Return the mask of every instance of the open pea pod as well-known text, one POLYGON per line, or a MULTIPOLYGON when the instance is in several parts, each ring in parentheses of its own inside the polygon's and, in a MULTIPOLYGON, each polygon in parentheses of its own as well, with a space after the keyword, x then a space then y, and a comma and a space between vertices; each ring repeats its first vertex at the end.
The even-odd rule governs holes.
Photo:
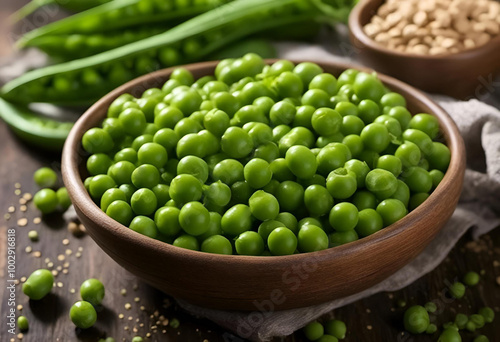
POLYGON ((47 44, 47 39, 62 35, 71 36, 70 40, 61 47, 66 47, 71 51, 75 48, 84 48, 83 44, 86 35, 99 34, 107 34, 111 31, 118 31, 136 26, 152 25, 160 23, 164 26, 187 19, 208 11, 231 0, 197 0, 192 3, 182 0, 121 0, 110 2, 49 24, 28 32, 17 43, 18 48, 31 47, 47 44))
POLYGON ((0 116, 18 137, 30 144, 43 149, 51 151, 61 151, 65 141, 73 125, 71 122, 62 122, 37 115, 25 107, 14 105, 0 98, 0 116))
POLYGON ((66 105, 79 105, 92 103, 114 88, 140 75, 162 68, 199 60, 225 46, 255 33, 296 23, 302 23, 308 20, 338 21, 345 20, 346 14, 345 6, 335 11, 335 8, 320 0, 237 0, 193 18, 163 33, 99 54, 77 60, 32 71, 6 84, 2 89, 2 96, 9 101, 26 103, 37 102, 45 102, 66 105))

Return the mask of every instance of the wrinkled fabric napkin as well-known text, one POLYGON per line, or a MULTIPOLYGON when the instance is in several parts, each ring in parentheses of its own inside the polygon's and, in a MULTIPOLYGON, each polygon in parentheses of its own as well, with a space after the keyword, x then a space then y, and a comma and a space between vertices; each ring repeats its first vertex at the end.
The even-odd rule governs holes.
MULTIPOLYGON (((406 266, 382 282, 364 291, 354 295, 315 306, 266 314, 262 323, 258 325, 252 324, 255 315, 251 312, 235 312, 214 310, 198 307, 179 300, 179 305, 192 314, 209 319, 242 337, 254 341, 267 341, 276 336, 286 336, 301 328, 311 321, 334 309, 348 304, 382 291, 394 291, 404 288, 439 265, 465 232, 472 228, 472 235, 475 239, 500 225, 500 110, 477 100, 459 101, 444 96, 432 95, 431 97, 445 109, 457 124, 466 144, 468 169, 466 170, 463 191, 457 208, 449 221, 438 235, 419 256, 406 266)), ((291 44, 277 44, 280 57, 299 60, 354 62, 349 58, 335 56, 317 45, 291 44)), ((229 337, 227 341, 237 341, 237 338, 229 337)))
MULTIPOLYGON (((213 310, 195 306, 178 299, 179 305, 192 314, 211 320, 245 339, 256 341, 269 341, 272 337, 288 335, 301 328, 314 319, 337 308, 382 291, 395 291, 407 286, 439 265, 463 234, 472 228, 472 236, 476 238, 500 225, 500 111, 478 100, 458 101, 444 96, 434 95, 430 96, 447 111, 457 124, 464 139, 467 151, 468 168, 465 175, 464 187, 459 204, 452 217, 435 239, 416 259, 390 277, 369 289, 351 296, 315 306, 266 314, 262 323, 257 325, 253 324, 254 315, 248 312, 237 312, 213 310)), ((279 43, 277 47, 281 58, 316 61, 332 61, 353 62, 352 58, 340 57, 327 51, 319 45, 311 45, 292 43, 279 43)), ((31 51, 22 58, 13 57, 0 61, 0 84, 20 74, 28 68, 37 66, 45 62, 36 51, 31 51)), ((343 51, 343 55, 353 56, 352 49, 345 39, 345 33, 342 41, 334 44, 343 51)), ((74 219, 77 214, 73 211, 68 211, 64 218, 69 220, 74 219)), ((226 341, 239 341, 240 339, 228 334, 226 341)))

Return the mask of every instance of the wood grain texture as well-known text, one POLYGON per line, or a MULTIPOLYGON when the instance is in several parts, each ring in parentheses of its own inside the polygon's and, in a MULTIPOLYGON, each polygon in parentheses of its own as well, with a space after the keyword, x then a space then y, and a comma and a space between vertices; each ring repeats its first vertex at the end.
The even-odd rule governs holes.
MULTIPOLYGON (((313 305, 354 294, 378 283, 401 268, 419 254, 441 229, 453 212, 460 194, 465 170, 465 151, 462 139, 454 122, 441 108, 419 91, 389 77, 378 75, 387 87, 405 96, 411 113, 425 112, 433 114, 439 119, 444 140, 450 149, 452 157, 449 168, 442 182, 424 203, 400 221, 368 237, 346 245, 317 252, 278 257, 260 257, 213 255, 180 248, 150 238, 135 232, 108 217, 92 200, 83 185, 86 157, 81 145, 81 138, 87 130, 98 125, 106 116, 107 109, 113 100, 123 93, 130 93, 137 97, 150 87, 160 87, 168 78, 173 69, 164 69, 139 78, 127 83, 104 97, 94 105, 80 118, 71 131, 63 151, 62 170, 64 181, 78 215, 97 244, 118 263, 153 286, 167 293, 195 304, 218 309, 252 311, 258 309, 256 304, 271 300, 276 311, 313 305), (301 279, 299 271, 308 276, 301 279)), ((197 78, 212 74, 217 62, 206 62, 185 66, 197 78)), ((324 70, 337 76, 344 70, 353 66, 330 63, 320 63, 324 70)))
POLYGON ((361 61, 379 71, 395 77, 425 91, 444 94, 459 98, 478 97, 488 91, 491 86, 491 81, 500 70, 500 34, 485 45, 458 53, 440 56, 420 55, 395 51, 378 44, 364 33, 363 26, 368 23, 384 0, 363 0, 352 11, 349 18, 350 40, 359 53, 359 57, 361 61))

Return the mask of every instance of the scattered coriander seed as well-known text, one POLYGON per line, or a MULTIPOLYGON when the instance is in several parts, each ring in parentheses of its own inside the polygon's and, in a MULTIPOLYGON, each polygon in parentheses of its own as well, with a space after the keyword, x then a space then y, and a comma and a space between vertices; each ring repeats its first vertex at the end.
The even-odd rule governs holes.
POLYGON ((123 319, 124 318, 124 314, 120 314, 118 315, 119 319, 123 319))
POLYGON ((400 298, 397 302, 398 307, 402 308, 406 306, 407 304, 405 300, 401 299, 400 298))
POLYGON ((15 207, 13 206, 9 206, 8 211, 10 213, 14 213, 15 211, 15 207))
POLYGON ((21 184, 18 182, 17 181, 14 185, 16 189, 20 189, 21 188, 21 184))
POLYGON ((23 305, 19 304, 17 306, 17 310, 20 311, 24 310, 23 309, 23 305))
POLYGON ((32 200, 33 197, 31 193, 25 193, 24 192, 23 197, 26 201, 28 201, 32 200))
POLYGON ((33 223, 36 224, 42 223, 41 222, 41 218, 40 217, 36 217, 33 219, 33 223))
POLYGON ((16 189, 14 192, 14 194, 18 196, 21 195, 21 190, 20 189, 16 189))
POLYGON ((27 331, 29 328, 29 323, 28 319, 24 316, 20 315, 17 320, 17 324, 21 332, 22 331, 27 331))
POLYGON ((123 289, 120 290, 120 294, 123 296, 126 296, 127 292, 127 290, 123 288, 123 289))
POLYGON ((63 245, 68 245, 70 241, 68 240, 70 239, 63 239, 62 242, 63 245))
POLYGON ((28 279, 24 276, 20 278, 21 283, 23 283, 28 279))
POLYGON ((472 271, 467 273, 466 273, 463 279, 464 284, 468 286, 474 286, 478 284, 480 280, 480 277, 478 273, 472 271))
POLYGON ((4 213, 4 218, 6 221, 10 220, 11 216, 10 214, 6 213, 5 215, 4 213))
POLYGON ((42 254, 40 251, 35 251, 34 253, 33 251, 33 256, 36 258, 40 258, 42 254))
POLYGON ((24 205, 28 202, 23 198, 20 198, 19 200, 19 204, 24 205))
POLYGON ((26 212, 27 210, 27 206, 25 205, 21 205, 20 208, 21 213, 22 212, 26 212))
POLYGON ((65 260, 65 255, 63 254, 59 254, 57 257, 58 260, 61 261, 65 260))
POLYGON ((139 297, 135 297, 134 300, 135 302, 139 302, 140 300, 140 298, 139 297))
POLYGON ((31 246, 27 246, 25 249, 25 252, 29 254, 30 253, 32 252, 32 247, 31 246))
POLYGON ((29 230, 28 236, 31 241, 35 242, 39 240, 39 236, 37 231, 35 230, 31 230, 30 232, 29 230))
POLYGON ((23 227, 27 225, 28 221, 26 218, 22 218, 18 220, 17 223, 17 224, 19 227, 23 227))
POLYGON ((126 303, 124 307, 125 307, 126 310, 130 310, 131 308, 131 304, 130 303, 126 303))

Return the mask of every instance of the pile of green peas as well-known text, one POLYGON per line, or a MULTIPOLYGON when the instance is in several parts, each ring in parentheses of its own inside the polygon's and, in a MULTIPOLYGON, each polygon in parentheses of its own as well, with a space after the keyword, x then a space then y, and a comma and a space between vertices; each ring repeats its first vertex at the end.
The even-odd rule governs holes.
POLYGON ((58 177, 55 171, 48 167, 43 167, 34 172, 33 178, 35 182, 41 189, 37 192, 33 198, 33 201, 38 210, 39 210, 44 214, 49 214, 58 210, 63 212, 67 210, 71 204, 71 202, 66 187, 61 187, 56 190, 52 190, 57 186, 58 181, 58 177))
POLYGON ((346 324, 342 321, 333 319, 327 321, 323 324, 317 321, 310 322, 301 330, 308 341, 327 342, 337 342, 340 340, 346 339, 345 338, 347 330, 346 324))
POLYGON ((101 126, 90 129, 83 135, 82 146, 89 155, 86 163, 89 176, 84 183, 92 198, 107 215, 136 232, 181 247, 211 253, 249 255, 288 255, 300 252, 312 252, 348 243, 370 235, 399 220, 422 203, 441 181, 450 161, 450 150, 439 141, 439 122, 434 116, 423 113, 411 115, 402 96, 387 89, 375 75, 349 69, 336 77, 324 71, 319 65, 308 62, 297 64, 282 59, 269 66, 256 54, 247 54, 241 58, 221 60, 213 75, 195 80, 191 72, 183 68, 175 69, 163 87, 147 89, 139 99, 125 93, 114 100, 101 126))
POLYGON ((74 303, 70 309, 69 317, 75 326, 82 329, 87 329, 93 326, 97 319, 97 314, 95 307, 101 304, 105 294, 105 289, 103 284, 98 279, 92 278, 84 281, 80 288, 80 295, 82 300, 74 303))

